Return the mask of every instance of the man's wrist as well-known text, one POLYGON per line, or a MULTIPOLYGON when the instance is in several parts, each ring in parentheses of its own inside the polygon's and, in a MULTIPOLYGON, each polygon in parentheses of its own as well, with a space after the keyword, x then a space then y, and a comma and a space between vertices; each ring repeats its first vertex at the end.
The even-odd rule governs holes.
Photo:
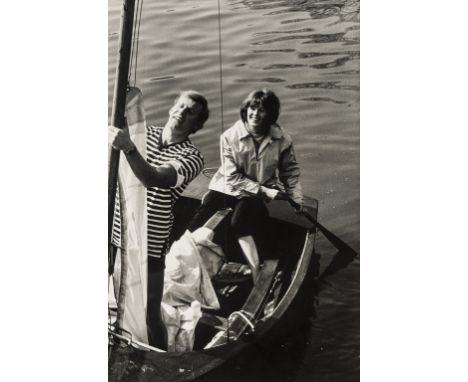
POLYGON ((127 155, 134 153, 136 151, 136 147, 135 144, 131 143, 133 144, 130 145, 126 148, 122 150, 126 156, 127 155))

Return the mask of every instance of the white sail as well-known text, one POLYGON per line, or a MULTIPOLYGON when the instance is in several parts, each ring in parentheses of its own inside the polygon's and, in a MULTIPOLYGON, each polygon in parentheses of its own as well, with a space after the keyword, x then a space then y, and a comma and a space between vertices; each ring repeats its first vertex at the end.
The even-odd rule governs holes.
MULTIPOLYGON (((148 344, 146 318, 147 296, 147 228, 146 193, 146 189, 133 173, 125 157, 122 157, 119 164, 119 191, 121 211, 121 244, 122 248, 117 255, 113 279, 119 315, 119 320, 118 324, 121 329, 130 333, 133 340, 148 344)), ((146 158, 146 121, 141 92, 134 87, 127 96, 127 117, 131 137, 142 156, 146 158)))

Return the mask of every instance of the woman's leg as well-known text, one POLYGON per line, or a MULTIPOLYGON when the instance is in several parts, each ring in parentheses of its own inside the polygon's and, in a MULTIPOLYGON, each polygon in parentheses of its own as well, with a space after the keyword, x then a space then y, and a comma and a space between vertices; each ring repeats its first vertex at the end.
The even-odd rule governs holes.
POLYGON ((258 274, 260 266, 260 262, 257 247, 254 240, 253 236, 250 235, 246 236, 238 237, 238 241, 244 255, 250 268, 252 273, 252 278, 255 285, 258 274))
POLYGON ((235 207, 231 221, 233 229, 237 236, 239 244, 248 263, 251 269, 254 283, 255 283, 259 271, 260 259, 257 246, 253 235, 260 230, 266 224, 266 220, 268 217, 268 211, 264 203, 259 198, 244 198, 239 201, 235 207))
POLYGON ((230 196, 223 194, 219 192, 210 190, 203 199, 202 203, 189 223, 187 229, 192 232, 201 227, 207 222, 210 217, 214 215, 217 211, 227 207, 232 207, 233 203, 237 200, 230 196))

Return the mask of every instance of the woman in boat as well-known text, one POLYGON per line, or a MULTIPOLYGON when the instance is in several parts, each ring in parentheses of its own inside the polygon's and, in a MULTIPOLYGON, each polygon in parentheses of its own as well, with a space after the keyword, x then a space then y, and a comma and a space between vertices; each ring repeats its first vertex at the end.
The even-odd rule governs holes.
POLYGON ((300 170, 295 155, 291 137, 276 123, 280 112, 280 103, 278 97, 270 90, 265 88, 252 91, 242 103, 240 110, 240 119, 220 136, 221 165, 209 184, 209 191, 205 196, 201 206, 189 225, 189 230, 193 232, 207 221, 217 210, 227 207, 232 207, 231 226, 251 270, 254 283, 259 270, 260 260, 257 243, 263 235, 262 229, 268 216, 265 201, 284 199, 291 199, 300 205, 302 210, 303 198, 300 182, 300 170))

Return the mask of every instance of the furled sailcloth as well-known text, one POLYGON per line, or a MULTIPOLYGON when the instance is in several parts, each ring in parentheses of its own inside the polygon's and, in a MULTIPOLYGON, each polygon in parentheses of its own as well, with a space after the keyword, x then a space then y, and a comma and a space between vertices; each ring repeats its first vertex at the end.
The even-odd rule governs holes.
MULTIPOLYGON (((134 340, 148 344, 146 320, 147 292, 147 226, 146 189, 133 173, 125 157, 122 154, 119 165, 119 193, 121 228, 121 249, 117 255, 114 274, 114 285, 116 293, 118 312, 118 327, 123 330, 123 334, 128 331, 134 340)), ((130 135, 142 156, 146 158, 146 119, 143 104, 142 92, 136 88, 131 88, 127 95, 127 103, 126 112, 130 135)))
MULTIPOLYGON (((198 237, 187 230, 178 241, 174 242, 166 258, 163 299, 161 304, 163 321, 166 327, 168 336, 168 351, 175 351, 180 352, 193 350, 195 329, 200 318, 202 306, 212 309, 220 309, 220 305, 214 288, 211 282, 209 268, 215 273, 214 267, 215 261, 210 261, 214 256, 217 260, 223 258, 222 249, 211 241, 209 237, 203 237, 204 230, 198 229, 198 237), (203 251, 205 255, 201 256, 203 251)), ((220 267, 221 262, 217 261, 220 267)), ((204 232, 214 232, 208 230, 204 232)))

